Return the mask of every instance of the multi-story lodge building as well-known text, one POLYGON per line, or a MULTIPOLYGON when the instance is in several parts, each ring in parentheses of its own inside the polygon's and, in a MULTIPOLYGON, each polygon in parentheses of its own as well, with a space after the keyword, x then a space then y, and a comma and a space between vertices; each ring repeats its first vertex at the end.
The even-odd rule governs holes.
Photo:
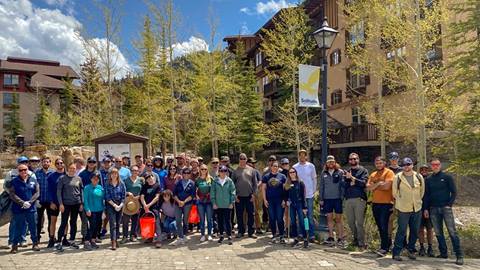
POLYGON ((0 128, 0 138, 3 139, 7 136, 5 128, 10 118, 11 112, 11 106, 15 95, 19 105, 19 115, 23 128, 22 134, 26 141, 35 141, 34 122, 39 110, 39 102, 41 95, 45 98, 47 105, 57 111, 60 109, 62 91, 65 87, 64 82, 68 80, 74 80, 79 78, 76 72, 69 66, 62 65, 58 62, 54 61, 31 59, 12 57, 7 57, 7 60, 0 60, 0 101, 1 107, 0 128))

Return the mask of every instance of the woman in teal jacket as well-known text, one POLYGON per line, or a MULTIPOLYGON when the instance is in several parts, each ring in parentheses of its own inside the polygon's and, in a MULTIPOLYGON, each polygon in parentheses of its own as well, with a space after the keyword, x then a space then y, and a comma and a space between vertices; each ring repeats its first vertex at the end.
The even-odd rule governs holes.
POLYGON ((223 233, 226 232, 228 239, 228 244, 232 245, 230 216, 232 211, 236 196, 235 186, 232 180, 227 176, 228 168, 225 166, 221 166, 219 170, 219 174, 212 185, 211 190, 210 196, 213 207, 217 212, 217 219, 219 230, 220 237, 217 243, 222 243, 224 239, 223 233))
POLYGON ((97 249, 98 247, 95 241, 99 233, 101 227, 102 221, 102 214, 104 210, 104 197, 105 193, 103 187, 99 183, 100 178, 100 174, 96 171, 93 175, 91 179, 91 184, 87 185, 84 190, 83 194, 84 198, 84 210, 88 219, 89 226, 85 240, 84 248, 87 250, 97 249))

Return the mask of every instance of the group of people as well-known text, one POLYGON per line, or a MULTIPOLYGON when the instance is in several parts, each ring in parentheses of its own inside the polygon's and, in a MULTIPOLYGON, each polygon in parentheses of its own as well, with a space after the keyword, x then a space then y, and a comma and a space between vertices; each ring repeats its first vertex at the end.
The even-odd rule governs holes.
POLYGON ((54 247, 61 252, 65 246, 80 248, 76 242, 77 221, 80 216, 82 243, 86 250, 98 249, 98 243, 105 237, 109 223, 111 249, 116 250, 120 244, 137 241, 143 231, 138 221, 145 216, 155 217, 155 233, 150 237, 142 237, 143 241, 160 248, 165 239, 177 238, 172 245, 183 245, 194 226, 189 221, 193 211, 199 216, 200 241, 212 241, 216 236, 218 243, 232 244, 232 231, 236 222, 236 238, 249 237, 253 238, 264 233, 266 222, 272 235, 271 242, 285 244, 291 236, 291 246, 303 245, 306 249, 310 243, 315 242, 314 199, 317 192, 322 214, 326 214, 329 235, 324 244, 346 246, 346 237, 342 220, 344 213, 353 238, 352 245, 362 249, 367 249, 364 226, 367 206, 371 204, 373 215, 378 228, 381 242, 377 254, 383 256, 390 252, 394 219, 397 227, 392 253, 394 260, 402 260, 400 254, 406 247, 409 259, 415 259, 417 251, 421 256, 434 256, 432 244, 434 230, 437 239, 441 258, 448 258, 443 228, 445 222, 459 264, 463 264, 463 255, 451 208, 457 195, 453 178, 442 171, 440 159, 432 159, 430 165, 422 165, 418 173, 413 170, 413 160, 404 157, 400 168, 398 152, 389 154, 389 167, 384 157, 376 157, 374 163, 376 170, 370 174, 360 163, 360 156, 354 152, 349 155, 349 169, 342 169, 333 156, 328 156, 318 180, 315 166, 308 161, 307 151, 301 150, 298 154, 298 162, 292 166, 286 157, 278 161, 275 156, 270 156, 266 167, 261 173, 256 167, 256 160, 240 153, 238 167, 232 168, 228 157, 212 158, 209 167, 201 157, 191 158, 184 154, 168 158, 165 163, 161 155, 145 159, 138 154, 132 163, 129 157, 104 157, 99 165, 95 157, 88 158, 86 162, 80 157, 68 165, 60 158, 54 159, 54 170, 49 157, 28 159, 24 156, 17 159, 18 166, 6 175, 5 188, 13 202, 11 209, 12 215, 9 230, 9 243, 13 254, 26 242, 27 228, 30 233, 33 250, 38 250, 46 212, 48 220, 49 249, 54 247), (61 215, 60 227, 56 231, 58 215, 61 215), (420 235, 420 250, 416 250, 416 242, 420 235), (425 250, 425 234, 428 246, 425 250))

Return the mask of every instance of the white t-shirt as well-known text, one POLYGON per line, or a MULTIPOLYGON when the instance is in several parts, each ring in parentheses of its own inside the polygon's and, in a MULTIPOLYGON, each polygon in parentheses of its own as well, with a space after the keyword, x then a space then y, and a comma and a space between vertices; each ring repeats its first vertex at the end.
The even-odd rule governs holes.
POLYGON ((311 163, 307 161, 303 164, 299 163, 297 163, 293 166, 297 171, 297 172, 299 179, 303 181, 305 185, 306 198, 313 198, 314 194, 317 189, 317 176, 315 166, 311 163))

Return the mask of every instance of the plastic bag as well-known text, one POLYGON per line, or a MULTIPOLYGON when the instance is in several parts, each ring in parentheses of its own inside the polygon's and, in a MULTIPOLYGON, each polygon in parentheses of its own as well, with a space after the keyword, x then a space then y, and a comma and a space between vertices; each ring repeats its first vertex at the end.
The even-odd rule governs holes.
POLYGON ((190 224, 196 224, 200 222, 200 218, 198 212, 197 205, 193 204, 189 214, 189 218, 188 220, 190 224))

